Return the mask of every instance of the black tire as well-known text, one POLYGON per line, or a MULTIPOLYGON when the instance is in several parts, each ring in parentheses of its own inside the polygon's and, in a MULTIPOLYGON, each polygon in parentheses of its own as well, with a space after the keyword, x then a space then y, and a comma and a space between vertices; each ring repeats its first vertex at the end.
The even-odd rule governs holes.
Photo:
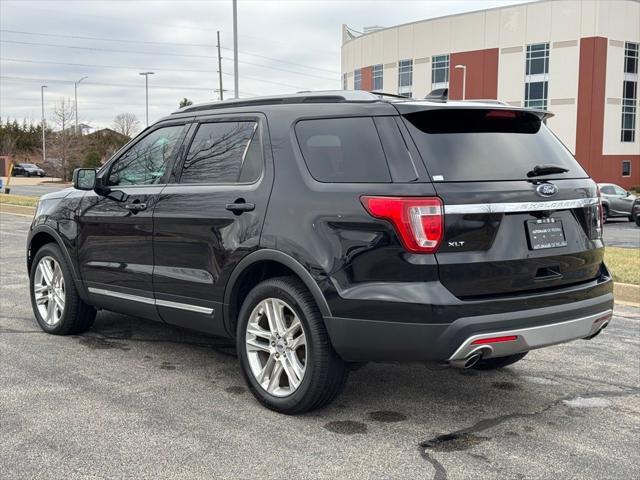
POLYGON ((508 356, 492 358, 483 359, 479 361, 474 365, 471 368, 478 370, 492 370, 502 368, 518 362, 528 354, 528 352, 523 352, 525 353, 521 353, 508 356))
POLYGON ((346 364, 338 357, 331 344, 319 310, 312 296, 303 284, 296 277, 279 277, 264 281, 252 289, 245 299, 240 312, 237 328, 237 350, 243 374, 248 387, 259 402, 269 409, 286 414, 299 414, 320 408, 328 404, 336 398, 344 388, 349 372, 346 364), (306 360, 304 377, 295 391, 287 396, 280 397, 269 394, 258 382, 251 370, 246 349, 245 337, 250 315, 259 303, 267 298, 275 298, 285 301, 293 309, 300 320, 306 337, 306 360))
POLYGON ((53 243, 47 243, 36 252, 31 268, 29 280, 30 286, 30 295, 33 311, 39 325, 46 333, 57 335, 66 335, 82 333, 90 329, 96 319, 96 309, 82 301, 77 292, 70 267, 57 244, 53 243), (65 290, 65 298, 64 309, 59 322, 54 325, 50 325, 42 318, 35 302, 34 287, 34 279, 39 261, 46 256, 52 257, 60 266, 64 280, 65 290))
POLYGON ((633 215, 631 215, 628 217, 628 221, 630 222, 634 222, 634 218, 633 215))
POLYGON ((635 219, 635 221, 636 225, 640 227, 640 216, 637 216, 635 219))
POLYGON ((609 215, 609 210, 608 206, 604 205, 603 208, 603 223, 605 223, 608 221, 609 215))

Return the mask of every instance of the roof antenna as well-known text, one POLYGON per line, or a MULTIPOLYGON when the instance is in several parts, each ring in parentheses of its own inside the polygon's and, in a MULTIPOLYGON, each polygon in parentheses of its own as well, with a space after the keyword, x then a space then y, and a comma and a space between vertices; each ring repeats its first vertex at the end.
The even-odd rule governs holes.
POLYGON ((446 102, 448 99, 448 88, 442 88, 438 89, 435 89, 425 96, 425 100, 430 100, 446 102))

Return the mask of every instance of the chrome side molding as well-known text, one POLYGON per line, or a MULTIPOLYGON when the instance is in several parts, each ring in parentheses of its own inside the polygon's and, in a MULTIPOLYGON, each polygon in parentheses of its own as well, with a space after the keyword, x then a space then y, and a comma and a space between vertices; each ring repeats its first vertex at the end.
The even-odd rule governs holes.
POLYGON ((208 307, 169 301, 129 294, 93 287, 88 287, 88 291, 91 293, 142 303, 190 311, 209 315, 213 313, 213 309, 208 307))

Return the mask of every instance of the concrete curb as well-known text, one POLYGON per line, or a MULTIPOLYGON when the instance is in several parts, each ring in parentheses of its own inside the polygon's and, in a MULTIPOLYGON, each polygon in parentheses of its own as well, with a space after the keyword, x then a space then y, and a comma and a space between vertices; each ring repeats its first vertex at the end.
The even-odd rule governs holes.
POLYGON ((615 301, 623 304, 633 306, 640 307, 640 285, 636 285, 623 283, 614 283, 614 293, 615 301))

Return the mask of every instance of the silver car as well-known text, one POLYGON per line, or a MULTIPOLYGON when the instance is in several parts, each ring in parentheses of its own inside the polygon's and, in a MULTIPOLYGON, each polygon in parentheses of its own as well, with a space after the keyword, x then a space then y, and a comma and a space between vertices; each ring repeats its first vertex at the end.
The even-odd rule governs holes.
POLYGON ((626 217, 631 221, 633 221, 632 214, 632 207, 637 197, 618 185, 607 183, 598 184, 601 194, 603 209, 603 213, 605 221, 609 218, 618 217, 626 217))

